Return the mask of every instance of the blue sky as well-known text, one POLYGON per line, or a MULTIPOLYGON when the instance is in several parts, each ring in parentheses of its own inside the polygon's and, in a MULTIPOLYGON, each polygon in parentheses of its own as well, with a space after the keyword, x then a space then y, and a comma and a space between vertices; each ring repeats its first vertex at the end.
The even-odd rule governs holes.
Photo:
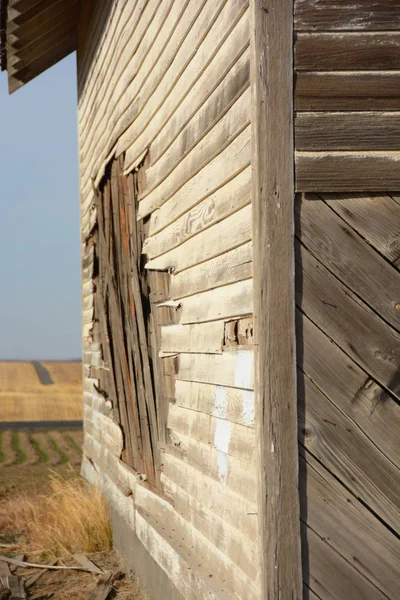
POLYGON ((9 97, 6 73, 0 73, 0 359, 58 359, 81 358, 81 316, 78 173, 77 144, 77 112, 75 55, 71 55, 9 97))

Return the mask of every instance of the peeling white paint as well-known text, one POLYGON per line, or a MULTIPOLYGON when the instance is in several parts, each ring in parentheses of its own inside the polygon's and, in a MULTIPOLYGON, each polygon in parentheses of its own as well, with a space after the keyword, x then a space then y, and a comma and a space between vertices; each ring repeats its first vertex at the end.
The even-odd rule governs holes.
POLYGON ((254 392, 249 390, 245 390, 242 397, 243 401, 242 410, 242 417, 244 424, 249 426, 254 425, 255 417, 255 399, 254 392))
POLYGON ((239 352, 237 355, 236 367, 235 372, 235 386, 242 388, 252 388, 253 380, 253 352, 239 352))
POLYGON ((219 480, 224 485, 226 485, 227 474, 228 470, 228 457, 227 457, 231 435, 231 426, 230 422, 224 419, 217 418, 215 423, 214 444, 217 450, 217 464, 219 480))
POLYGON ((214 406, 212 409, 211 413, 213 416, 225 419, 227 418, 228 407, 226 389, 222 386, 216 386, 215 393, 215 399, 214 406))

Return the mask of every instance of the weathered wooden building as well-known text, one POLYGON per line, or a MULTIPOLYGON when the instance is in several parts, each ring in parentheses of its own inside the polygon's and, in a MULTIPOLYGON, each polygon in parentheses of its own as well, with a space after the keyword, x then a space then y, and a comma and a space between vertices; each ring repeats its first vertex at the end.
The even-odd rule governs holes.
POLYGON ((400 500, 400 343, 400 128, 400 2, 393 0, 92 0, 69 2, 51 0, 1 0, 1 63, 13 92, 72 51, 77 50, 82 246, 85 438, 84 477, 102 487, 112 506, 115 544, 144 579, 153 598, 228 600, 278 599, 365 600, 399 597, 400 584, 399 508, 400 500))

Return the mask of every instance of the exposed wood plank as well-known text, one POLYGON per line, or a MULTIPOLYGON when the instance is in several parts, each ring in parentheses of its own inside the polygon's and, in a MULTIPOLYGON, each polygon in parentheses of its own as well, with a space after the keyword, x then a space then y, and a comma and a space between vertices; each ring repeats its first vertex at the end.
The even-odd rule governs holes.
MULTIPOLYGON (((251 153, 250 142, 251 128, 249 126, 234 139, 231 144, 209 162, 190 180, 186 183, 164 204, 153 214, 150 220, 149 235, 153 235, 167 226, 204 199, 228 182, 250 164, 251 153)), ((144 203, 140 203, 138 213, 139 218, 145 217, 147 213, 143 206, 144 203)))
POLYGON ((170 454, 164 453, 164 474, 161 480, 168 480, 183 490, 202 505, 204 510, 218 515, 227 523, 242 532, 245 539, 256 540, 257 530, 257 520, 253 514, 256 505, 227 488, 223 489, 219 482, 170 454))
POLYGON ((211 62, 200 78, 182 101, 172 117, 164 126, 151 145, 150 158, 150 168, 162 160, 170 165, 179 147, 179 154, 184 155, 196 142, 205 133, 212 127, 214 123, 234 101, 240 92, 249 82, 249 44, 247 23, 248 13, 246 12, 229 35, 219 52, 211 62), (230 57, 230 61, 222 60, 222 56, 230 57))
POLYGON ((341 598, 350 598, 354 600, 381 600, 382 596, 374 585, 340 555, 309 527, 302 523, 302 537, 308 550, 307 556, 303 556, 303 571, 305 580, 312 589, 324 600, 337 600, 341 598))
POLYGON ((377 191, 396 190, 400 188, 400 157, 399 152, 296 152, 296 191, 332 191, 367 191, 372 190, 377 191))
POLYGON ((339 0, 294 0, 295 30, 309 30, 314 31, 323 30, 400 30, 400 9, 396 3, 391 0, 339 0))
POLYGON ((251 167, 248 166, 226 184, 217 190, 156 235, 146 238, 143 247, 143 253, 151 259, 167 252, 217 222, 227 217, 251 201, 251 167))
POLYGON ((207 8, 202 11, 198 22, 203 24, 203 30, 199 29, 196 23, 181 49, 181 63, 174 61, 171 71, 166 79, 169 86, 164 97, 157 94, 140 115, 122 136, 117 153, 124 143, 126 150, 125 166, 134 164, 137 158, 156 136, 167 118, 173 114, 182 99, 188 92, 190 88, 199 78, 217 52, 221 48, 229 34, 247 8, 247 0, 214 0, 206 4, 207 8), (162 110, 160 112, 159 107, 161 98, 163 98, 162 110))
POLYGON ((251 240, 252 234, 252 223, 251 219, 252 211, 252 206, 249 204, 228 217, 189 239, 179 246, 164 254, 149 261, 146 265, 147 269, 163 270, 167 269, 177 273, 202 262, 207 261, 251 240))
POLYGON ((400 448, 398 442, 398 432, 400 428, 400 410, 396 401, 374 381, 351 359, 302 313, 298 310, 296 315, 297 333, 298 365, 323 393, 368 436, 380 451, 384 454, 400 469, 400 448))
POLYGON ((366 239, 368 243, 395 265, 400 267, 400 209, 397 203, 388 195, 372 194, 336 194, 325 192, 322 197, 335 212, 346 222, 366 239))
POLYGON ((295 108, 299 111, 306 111, 331 110, 336 111, 351 110, 356 111, 367 110, 400 111, 400 72, 369 71, 363 72, 351 72, 299 72, 296 77, 295 94, 295 108))
POLYGON ((181 302, 179 321, 180 324, 191 323, 196 323, 216 320, 251 314, 253 309, 253 278, 218 288, 195 295, 184 298, 181 302))
MULTIPOLYGON (((370 33, 354 33, 346 31, 337 33, 299 33, 296 38, 295 49, 295 68, 300 71, 305 70, 312 71, 316 70, 327 71, 366 70, 395 70, 400 68, 398 58, 400 50, 400 32, 370 33)), ((342 11, 338 7, 339 20, 342 16, 342 11)))
POLYGON ((400 135, 400 112, 366 112, 320 112, 298 113, 295 119, 295 134, 296 150, 302 151, 346 150, 350 151, 371 150, 398 150, 400 135))
POLYGON ((171 287, 171 298, 176 299, 189 295, 215 288, 220 286, 250 278, 252 275, 252 243, 249 242, 214 258, 172 276, 171 287))
POLYGON ((299 441, 314 455, 349 489, 396 531, 400 531, 399 521, 400 505, 400 485, 399 470, 380 451, 359 428, 334 405, 326 396, 322 394, 309 378, 298 373, 299 389, 299 441))
POLYGON ((190 381, 176 380, 175 397, 177 406, 182 406, 192 410, 202 412, 216 417, 225 418, 232 422, 254 428, 254 414, 255 410, 254 395, 252 391, 219 385, 215 385, 190 381))
POLYGON ((398 379, 398 366, 400 362, 400 335, 382 320, 345 286, 337 279, 303 247, 298 246, 296 259, 299 269, 296 279, 296 301, 304 313, 375 380, 379 382, 396 396, 400 398, 400 391, 398 379))
POLYGON ((249 351, 224 353, 221 355, 210 355, 202 354, 197 356, 190 354, 181 354, 179 358, 179 367, 177 378, 178 379, 203 383, 210 383, 224 386, 228 386, 251 390, 253 389, 253 352, 249 351))
MULTIPOLYGON (((225 486, 227 474, 227 466, 225 458, 228 455, 236 458, 244 463, 254 464, 255 458, 255 436, 254 429, 230 422, 225 418, 217 417, 172 404, 169 409, 168 422, 168 426, 179 435, 181 433, 185 436, 202 443, 213 447, 222 454, 220 455, 221 461, 219 472, 219 481, 225 486)), ((248 495, 244 493, 244 496, 248 499, 248 495)), ((202 467, 206 469, 206 464, 202 467)))
POLYGON ((400 541, 366 508, 355 498, 317 461, 307 452, 303 450, 300 457, 300 478, 303 496, 302 515, 308 526, 313 530, 351 564, 378 587, 387 597, 396 597, 400 582, 398 566, 400 559, 400 541))
POLYGON ((254 279, 255 382, 258 430, 256 439, 259 461, 259 511, 262 598, 302 598, 302 590, 298 484, 298 463, 295 436, 297 425, 297 411, 294 307, 294 179, 292 119, 293 115, 293 7, 291 2, 251 0, 251 52, 253 208, 254 279))
MULTIPOLYGON (((188 494, 185 490, 169 481, 167 483, 170 492, 173 493, 175 510, 184 515, 185 519, 204 535, 225 554, 241 569, 251 578, 256 579, 258 567, 257 547, 255 539, 249 539, 247 535, 243 535, 222 516, 218 510, 206 510, 201 500, 188 494)), ((187 443, 191 446, 185 445, 185 462, 201 473, 205 463, 196 465, 196 461, 201 460, 207 460, 207 464, 213 464, 215 451, 187 438, 187 443), (204 450, 205 454, 203 459, 200 454, 193 454, 197 451, 200 452, 204 450)), ((255 473, 251 469, 249 476, 243 475, 243 471, 239 470, 234 474, 232 469, 228 470, 227 489, 231 489, 229 484, 238 476, 237 485, 241 485, 238 477, 242 477, 242 485, 255 486, 255 473)), ((217 481, 217 476, 213 477, 213 472, 208 472, 207 476, 217 481)), ((229 458, 229 465, 236 463, 235 459, 229 458)), ((166 453, 174 452, 171 448, 167 448, 166 453)), ((225 489, 221 488, 221 496, 224 496, 225 489)))
POLYGON ((216 321, 208 323, 183 325, 169 325, 161 327, 161 352, 172 352, 211 353, 221 354, 224 335, 224 321, 216 321))
MULTIPOLYGON (((149 214, 167 202, 185 183, 191 179, 238 136, 250 124, 250 91, 248 87, 240 96, 227 112, 198 143, 189 153, 179 158, 170 174, 161 164, 159 174, 149 180, 150 191, 139 198, 141 209, 145 214, 149 214), (162 178, 164 174, 168 175, 156 186, 157 180, 162 178)), ((149 176, 155 175, 150 172, 149 176)))
POLYGON ((326 204, 316 196, 308 195, 306 199, 298 200, 295 207, 297 221, 296 226, 301 235, 301 243, 327 268, 394 328, 400 331, 400 311, 395 308, 400 299, 400 273, 395 269, 350 227, 326 204))

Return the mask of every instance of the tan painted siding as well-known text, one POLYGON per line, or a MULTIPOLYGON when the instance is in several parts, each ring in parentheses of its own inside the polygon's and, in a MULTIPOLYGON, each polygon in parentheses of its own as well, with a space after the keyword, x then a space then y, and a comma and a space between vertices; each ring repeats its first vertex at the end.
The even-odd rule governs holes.
MULTIPOLYGON (((84 450, 100 471, 96 476, 158 563, 164 568, 166 551, 176 568, 181 559, 196 566, 199 579, 205 578, 207 591, 201 598, 258 598, 257 518, 255 461, 253 372, 252 345, 232 347, 225 343, 226 321, 251 316, 253 305, 251 229, 250 100, 249 77, 249 21, 247 0, 101 0, 84 10, 78 46, 79 124, 81 188, 85 374, 85 413, 88 425, 84 450), (126 174, 141 165, 138 214, 145 220, 148 233, 143 249, 149 270, 171 270, 170 297, 176 308, 175 324, 161 327, 161 356, 176 354, 175 403, 168 407, 169 440, 162 450, 162 480, 164 500, 135 480, 135 492, 129 501, 119 455, 121 440, 113 434, 110 403, 96 390, 96 381, 90 378, 90 365, 102 368, 101 347, 92 336, 93 302, 93 255, 85 243, 96 220, 93 188, 99 183, 110 156, 123 156, 126 174), (184 546, 168 542, 176 536, 184 546), (158 528, 161 519, 168 531, 158 528)), ((197 598, 194 581, 182 577, 178 583, 186 598, 197 598)), ((90 463, 85 462, 84 474, 93 479, 90 463)))

